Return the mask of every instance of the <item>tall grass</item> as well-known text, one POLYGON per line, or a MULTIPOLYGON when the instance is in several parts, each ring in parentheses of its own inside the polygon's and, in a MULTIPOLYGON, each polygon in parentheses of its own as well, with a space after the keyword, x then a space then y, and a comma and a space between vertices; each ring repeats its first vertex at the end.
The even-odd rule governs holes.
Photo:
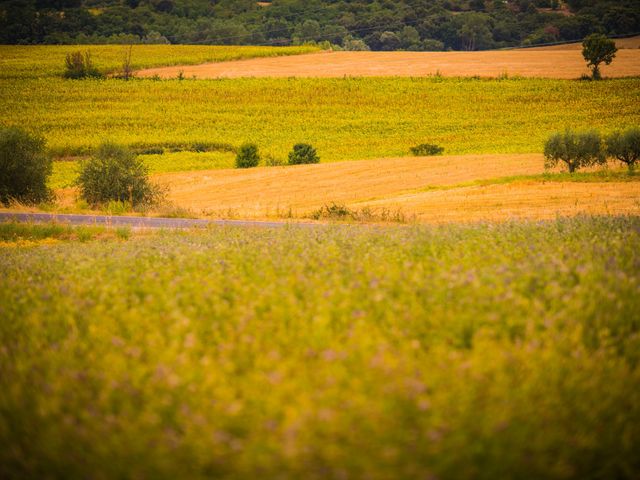
POLYGON ((0 461, 1 478, 320 478, 635 478, 639 471, 640 409, 640 218, 579 218, 536 223, 480 224, 467 226, 375 228, 349 226, 311 229, 215 228, 205 232, 164 232, 126 242, 61 243, 26 249, 4 249, 0 256, 0 461))

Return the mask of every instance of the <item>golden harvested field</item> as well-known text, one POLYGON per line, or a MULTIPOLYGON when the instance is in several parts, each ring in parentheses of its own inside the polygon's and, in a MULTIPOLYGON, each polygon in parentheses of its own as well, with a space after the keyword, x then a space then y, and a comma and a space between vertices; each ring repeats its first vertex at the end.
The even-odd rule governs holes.
MULTIPOLYGON (((348 76, 353 77, 383 77, 387 76, 420 77, 439 74, 449 77, 477 76, 482 77, 497 77, 502 75, 545 78, 574 79, 589 72, 579 49, 562 49, 490 51, 472 52, 328 52, 273 58, 259 58, 229 62, 211 63, 199 65, 155 68, 139 71, 137 76, 146 77, 176 78, 181 71, 185 77, 208 78, 275 77, 312 77, 327 78, 348 76)), ((618 51, 615 61, 611 65, 600 68, 604 77, 640 76, 640 49, 623 49, 618 51)))
POLYGON ((477 221, 500 221, 516 219, 551 219, 557 216, 572 216, 580 214, 611 215, 640 214, 640 188, 636 182, 616 183, 530 182, 516 182, 512 184, 500 184, 464 187, 448 190, 439 190, 400 195, 390 198, 356 203, 354 207, 368 206, 374 208, 382 207, 414 215, 419 222, 433 223, 477 221))
POLYGON ((525 175, 543 174, 543 157, 539 154, 505 155, 476 155, 386 159, 288 167, 275 167, 246 170, 217 170, 173 173, 157 175, 155 179, 169 188, 169 199, 179 207, 190 209, 198 215, 235 216, 246 218, 265 218, 290 214, 295 217, 304 217, 324 206, 334 203, 347 205, 351 208, 371 207, 396 211, 425 222, 462 221, 510 218, 514 217, 541 218, 582 213, 640 213, 640 188, 637 182, 575 183, 516 180, 511 184, 467 185, 471 182, 525 175))
MULTIPOLYGON (((616 45, 618 49, 636 49, 640 48, 640 36, 633 36, 635 37, 624 38, 615 40, 616 45)), ((582 46, 581 42, 576 42, 576 43, 557 45, 542 47, 534 47, 526 50, 536 50, 540 51, 547 50, 582 50, 582 46)))

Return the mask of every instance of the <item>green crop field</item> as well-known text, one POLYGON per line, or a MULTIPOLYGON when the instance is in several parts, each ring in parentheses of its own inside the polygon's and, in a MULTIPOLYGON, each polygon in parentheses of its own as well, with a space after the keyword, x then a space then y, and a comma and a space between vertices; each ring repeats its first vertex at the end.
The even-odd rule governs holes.
MULTIPOLYGON (((13 45, 0 45, 0 79, 20 79, 50 77, 61 77, 65 70, 65 58, 67 54, 79 51, 90 53, 93 63, 104 74, 116 73, 122 66, 124 57, 129 51, 129 47, 121 45, 70 45, 62 46, 40 45, 19 46, 13 45)), ((134 45, 131 50, 131 66, 136 69, 164 66, 181 65, 188 65, 263 57, 309 53, 320 50, 316 47, 307 46, 285 47, 234 46, 152 45, 134 45)))
POLYGON ((7 478, 108 478, 373 478, 635 478, 640 468, 637 448, 640 442, 640 219, 579 217, 571 220, 441 227, 215 228, 204 231, 143 233, 125 232, 105 238, 90 229, 78 237, 65 228, 0 226, 0 476, 7 478))
MULTIPOLYGON (((141 150, 181 145, 187 151, 194 143, 229 150, 247 141, 256 142, 263 152, 283 159, 294 143, 309 142, 316 146, 323 162, 409 155, 409 147, 425 142, 443 145, 447 154, 540 152, 548 133, 569 127, 578 129, 595 128, 605 132, 638 124, 640 120, 640 79, 627 79, 592 82, 541 79, 401 78, 186 80, 62 80, 64 55, 73 47, 0 47, 5 56, 0 62, 0 125, 18 125, 43 133, 54 156, 84 155, 107 138, 141 150)), ((286 51, 258 47, 135 46, 133 63, 142 66, 279 54, 286 51)), ((117 66, 123 47, 91 47, 97 64, 111 70, 117 66)), ((176 154, 163 170, 193 169, 193 161, 176 154)), ((226 162, 213 162, 213 166, 228 166, 226 162)), ((285 53, 298 53, 305 50, 291 49, 285 53)))

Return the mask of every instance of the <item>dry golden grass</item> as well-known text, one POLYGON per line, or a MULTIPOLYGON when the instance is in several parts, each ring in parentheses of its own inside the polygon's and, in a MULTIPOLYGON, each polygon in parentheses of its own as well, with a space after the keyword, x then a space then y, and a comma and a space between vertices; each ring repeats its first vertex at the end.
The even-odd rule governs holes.
POLYGON ((502 221, 514 219, 547 219, 559 216, 571 216, 579 214, 640 214, 640 190, 636 182, 616 183, 531 182, 527 183, 500 184, 423 192, 403 195, 393 198, 364 202, 354 205, 354 207, 368 206, 373 208, 380 207, 408 212, 416 217, 418 221, 429 223, 477 221, 483 220, 494 221, 502 221))
POLYGON ((496 220, 516 217, 541 218, 582 213, 640 213, 640 190, 637 182, 620 183, 518 182, 512 184, 465 187, 417 192, 416 189, 456 185, 466 182, 511 176, 543 173, 543 157, 539 154, 519 155, 479 155, 386 159, 288 167, 259 168, 247 170, 217 170, 156 175, 156 180, 170 188, 169 200, 178 206, 200 215, 246 218, 265 218, 289 215, 303 217, 330 203, 345 204, 352 208, 370 207, 402 212, 406 216, 426 222, 496 220))
POLYGON ((234 210, 243 216, 259 216, 291 209, 300 215, 330 202, 351 203, 402 193, 429 185, 449 185, 479 179, 492 178, 509 175, 533 174, 542 172, 543 160, 541 154, 507 155, 497 155, 493 154, 438 157, 412 157, 281 167, 258 168, 247 170, 216 170, 162 174, 154 177, 162 184, 170 188, 170 200, 182 207, 198 211, 234 210))
MULTIPOLYGON (((618 49, 636 49, 640 48, 640 36, 635 36, 627 38, 620 39, 616 39, 615 42, 618 49)), ((536 47, 528 49, 529 50, 543 51, 556 50, 582 50, 582 45, 580 41, 575 43, 567 44, 550 46, 544 47, 536 47)))
MULTIPOLYGON (((418 77, 431 75, 497 77, 503 75, 547 78, 574 79, 589 73, 579 48, 567 45, 557 48, 471 52, 329 52, 273 58, 263 58, 189 66, 154 68, 138 72, 139 77, 159 76, 163 78, 176 78, 182 70, 184 77, 211 78, 272 77, 296 77, 391 76, 418 77)), ((621 49, 611 65, 602 67, 602 74, 606 77, 620 77, 640 75, 640 49, 621 49)))

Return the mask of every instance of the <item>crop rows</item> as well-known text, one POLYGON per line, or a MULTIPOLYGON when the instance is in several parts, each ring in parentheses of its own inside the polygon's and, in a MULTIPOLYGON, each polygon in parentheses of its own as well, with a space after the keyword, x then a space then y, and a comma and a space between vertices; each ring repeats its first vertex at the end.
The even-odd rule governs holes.
POLYGON ((322 161, 331 161, 408 155, 411 146, 427 142, 444 146, 446 154, 539 152, 550 132, 562 130, 566 127, 599 129, 604 132, 639 124, 640 81, 635 79, 592 82, 538 80, 410 79, 257 79, 205 81, 164 81, 142 80, 66 81, 54 77, 26 80, 0 80, 0 122, 4 125, 15 124, 43 132, 53 153, 57 155, 85 154, 106 138, 135 147, 204 142, 237 145, 247 141, 255 143, 266 153, 283 158, 295 142, 310 142, 317 148, 322 161))

